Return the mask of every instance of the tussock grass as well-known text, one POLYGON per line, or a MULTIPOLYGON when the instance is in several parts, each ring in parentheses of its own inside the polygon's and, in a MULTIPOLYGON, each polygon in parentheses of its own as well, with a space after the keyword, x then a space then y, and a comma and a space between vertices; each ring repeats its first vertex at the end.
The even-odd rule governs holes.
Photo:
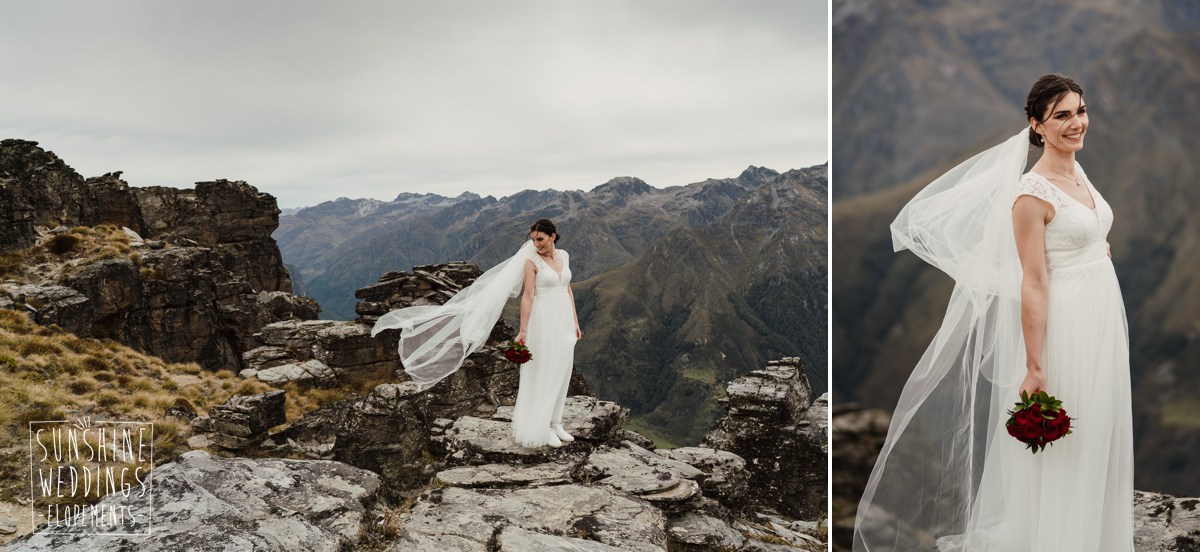
MULTIPOLYGON (((29 439, 29 422, 89 418, 152 422, 155 428, 155 463, 162 463, 187 450, 185 442, 190 435, 190 425, 165 417, 166 408, 179 403, 203 410, 227 400, 234 392, 248 394, 265 392, 271 388, 257 381, 241 381, 230 371, 220 375, 205 371, 195 364, 169 363, 153 356, 145 355, 116 343, 83 338, 56 329, 35 325, 23 312, 0 309, 0 442, 23 444, 29 439)), ((26 469, 0 472, 0 501, 29 493, 28 473, 26 469)), ((21 445, 22 464, 28 461, 21 445)))
POLYGON ((46 282, 60 282, 64 275, 79 267, 107 259, 118 258, 128 259, 140 267, 142 260, 140 254, 133 251, 129 237, 115 225, 100 225, 95 227, 76 226, 64 233, 54 234, 41 239, 37 244, 23 249, 0 254, 0 279, 12 279, 23 283, 46 282))

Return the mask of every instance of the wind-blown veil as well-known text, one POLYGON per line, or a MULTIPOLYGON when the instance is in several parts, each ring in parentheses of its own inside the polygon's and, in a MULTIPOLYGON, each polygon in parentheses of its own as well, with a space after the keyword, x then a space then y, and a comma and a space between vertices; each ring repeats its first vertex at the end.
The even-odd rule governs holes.
POLYGON ((516 254, 488 270, 444 304, 435 306, 414 306, 392 311, 379 318, 371 332, 372 337, 385 330, 400 328, 399 356, 407 374, 424 389, 459 369, 465 359, 486 341, 498 319, 507 300, 518 295, 522 290, 525 260, 532 260, 536 254, 532 240, 527 240, 516 254))
MULTIPOLYGON (((938 537, 984 531, 998 520, 988 517, 1004 510, 1003 497, 980 497, 977 492, 994 432, 1002 428, 1004 408, 1013 401, 1026 368, 1020 318, 1021 269, 1012 228, 1011 209, 1030 148, 1027 127, 1022 132, 960 164, 928 185, 905 206, 890 227, 896 252, 906 248, 952 277, 956 282, 941 327, 902 390, 885 442, 858 507, 853 548, 856 552, 933 550, 938 537)), ((1004 476, 991 467, 988 476, 1004 476)))

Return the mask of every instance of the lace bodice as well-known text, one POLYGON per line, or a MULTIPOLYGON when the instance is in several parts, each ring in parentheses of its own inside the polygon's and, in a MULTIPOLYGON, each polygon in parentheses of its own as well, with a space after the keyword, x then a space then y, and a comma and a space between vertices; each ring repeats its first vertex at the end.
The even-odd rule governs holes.
POLYGON ((557 293, 566 293, 571 277, 568 251, 556 248, 555 253, 562 263, 562 274, 554 270, 540 255, 534 254, 533 258, 537 273, 535 278, 537 295, 545 295, 557 293))
POLYGON ((1095 209, 1090 209, 1085 205, 1067 194, 1040 175, 1031 171, 1023 175, 1018 183, 1016 196, 1029 195, 1044 200, 1054 208, 1055 212, 1045 231, 1045 247, 1048 269, 1052 270, 1086 263, 1105 258, 1107 254, 1107 235, 1114 219, 1111 208, 1092 185, 1080 166, 1076 163, 1076 170, 1081 176, 1095 203, 1095 209))

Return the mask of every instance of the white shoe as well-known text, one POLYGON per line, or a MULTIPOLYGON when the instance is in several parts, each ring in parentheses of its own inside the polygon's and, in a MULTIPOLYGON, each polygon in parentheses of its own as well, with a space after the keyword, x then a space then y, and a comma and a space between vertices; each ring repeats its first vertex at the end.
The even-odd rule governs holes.
POLYGON ((565 430, 561 424, 556 424, 551 426, 551 427, 559 440, 564 443, 569 443, 575 441, 574 437, 567 432, 565 430))
POLYGON ((558 448, 564 445, 553 431, 549 435, 548 443, 547 443, 550 447, 554 448, 558 448))

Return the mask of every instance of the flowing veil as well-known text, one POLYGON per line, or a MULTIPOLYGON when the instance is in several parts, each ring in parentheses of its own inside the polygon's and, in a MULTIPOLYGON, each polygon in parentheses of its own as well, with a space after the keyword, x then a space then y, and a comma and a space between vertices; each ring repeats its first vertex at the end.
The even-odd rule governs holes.
POLYGON ((488 270, 444 304, 433 306, 415 306, 392 311, 379 318, 371 332, 372 337, 385 330, 400 329, 399 356, 407 374, 424 389, 458 370, 464 360, 487 340, 508 299, 520 294, 523 283, 525 259, 533 260, 536 254, 533 242, 527 239, 516 254, 488 270))
POLYGON ((1004 409, 1013 401, 1024 371, 1025 356, 1020 317, 1021 270, 1012 227, 1011 210, 1030 149, 1027 127, 1018 134, 960 164, 928 185, 905 206, 891 226, 895 250, 907 249, 952 277, 956 283, 939 331, 904 386, 884 444, 858 507, 853 544, 854 551, 932 551, 938 537, 982 532, 999 522, 1005 508, 1003 496, 978 496, 984 461, 995 430, 1002 429, 1004 409))

